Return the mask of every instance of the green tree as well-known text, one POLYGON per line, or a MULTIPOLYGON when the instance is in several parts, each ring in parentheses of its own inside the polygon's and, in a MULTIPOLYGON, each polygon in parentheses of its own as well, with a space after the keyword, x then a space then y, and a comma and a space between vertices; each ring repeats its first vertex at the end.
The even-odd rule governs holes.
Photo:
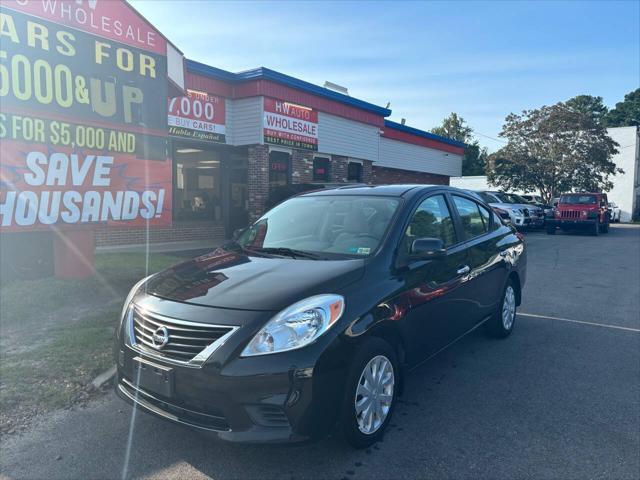
POLYGON ((615 107, 609 111, 605 118, 605 122, 608 127, 640 126, 640 88, 625 95, 624 100, 621 102, 617 103, 615 107))
POLYGON ((613 186, 609 176, 622 172, 610 159, 617 151, 617 144, 606 134, 606 128, 595 120, 593 115, 588 112, 582 112, 561 102, 551 106, 544 106, 538 109, 525 111, 519 115, 512 113, 506 117, 500 136, 507 139, 507 145, 491 155, 488 172, 489 182, 508 190, 539 191, 541 196, 548 202, 556 195, 573 190, 592 191, 607 191, 613 186))
POLYGON ((603 102, 603 98, 599 96, 595 97, 590 95, 578 95, 566 101, 565 104, 568 108, 584 114, 591 115, 595 123, 602 123, 608 112, 607 108, 603 102))
POLYGON ((486 162, 488 155, 486 148, 481 148, 477 140, 473 140, 473 129, 467 125, 465 119, 453 112, 443 120, 441 125, 432 129, 431 132, 441 136, 455 140, 466 144, 462 165, 462 176, 479 175, 484 175, 486 162))
POLYGON ((487 149, 480 146, 477 140, 476 140, 471 143, 466 145, 462 165, 462 175, 466 176, 485 175, 488 155, 487 149))
POLYGON ((443 120, 441 125, 432 129, 431 132, 438 135, 454 140, 465 143, 469 142, 472 137, 472 128, 467 125, 465 120, 454 112, 443 120))

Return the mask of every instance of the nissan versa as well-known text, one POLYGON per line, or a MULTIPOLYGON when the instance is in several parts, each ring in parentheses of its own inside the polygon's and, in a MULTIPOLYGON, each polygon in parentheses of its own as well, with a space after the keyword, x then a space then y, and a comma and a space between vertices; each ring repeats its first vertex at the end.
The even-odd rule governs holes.
POLYGON ((248 442, 291 442, 317 438, 339 427, 350 444, 364 448, 379 439, 389 422, 407 370, 483 323, 496 338, 511 334, 526 277, 526 254, 524 240, 486 205, 462 190, 441 186, 394 185, 346 187, 302 194, 277 205, 230 242, 212 252, 146 278, 133 287, 125 303, 115 345, 118 370, 116 390, 122 398, 155 415, 217 435, 220 439, 248 442))

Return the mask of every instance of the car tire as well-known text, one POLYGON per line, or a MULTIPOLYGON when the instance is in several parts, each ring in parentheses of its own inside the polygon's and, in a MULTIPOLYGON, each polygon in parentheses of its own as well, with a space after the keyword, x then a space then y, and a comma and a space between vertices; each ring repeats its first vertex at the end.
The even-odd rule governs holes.
POLYGON ((592 235, 597 236, 599 235, 600 231, 600 226, 599 221, 597 221, 593 224, 595 225, 593 229, 592 227, 592 235))
POLYGON ((609 231, 609 223, 606 223, 601 226, 601 232, 604 233, 608 233, 609 231))
POLYGON ((550 235, 555 235, 556 233, 556 228, 554 227, 547 227, 546 230, 547 234, 550 235))
POLYGON ((514 328, 516 319, 517 307, 516 287, 513 281, 510 279, 505 287, 499 307, 492 317, 487 322, 488 331, 494 338, 506 338, 511 334, 514 328))
POLYGON ((362 344, 356 352, 348 374, 341 416, 342 430, 346 441, 355 448, 362 449, 370 446, 381 439, 391 419, 397 398, 400 379, 400 372, 396 354, 392 346, 381 338, 371 337, 362 344), (367 394, 371 395, 369 402, 370 406, 378 406, 372 411, 364 406, 367 394), (382 370, 380 377, 376 378, 376 373, 382 370), (372 379, 375 385, 371 389, 372 379))

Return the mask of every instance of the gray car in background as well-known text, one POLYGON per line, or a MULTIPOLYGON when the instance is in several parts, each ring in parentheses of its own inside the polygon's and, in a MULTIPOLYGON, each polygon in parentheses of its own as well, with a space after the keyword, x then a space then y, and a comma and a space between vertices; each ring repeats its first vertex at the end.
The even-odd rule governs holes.
POLYGON ((500 200, 503 204, 510 205, 514 208, 520 209, 523 212, 524 218, 529 220, 525 222, 525 226, 536 227, 542 227, 545 222, 545 213, 543 208, 530 203, 522 197, 516 194, 501 192, 483 192, 500 200))
POLYGON ((492 192, 478 191, 473 192, 481 198, 481 199, 495 209, 499 209, 505 212, 509 215, 511 224, 518 228, 522 228, 530 226, 531 220, 529 212, 520 206, 505 201, 497 195, 492 192))

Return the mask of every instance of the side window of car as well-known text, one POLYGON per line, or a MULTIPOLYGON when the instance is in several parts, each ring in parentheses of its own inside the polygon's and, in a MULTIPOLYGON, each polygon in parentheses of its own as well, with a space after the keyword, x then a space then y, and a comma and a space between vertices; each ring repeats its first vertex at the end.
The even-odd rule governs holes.
POLYGON ((496 224, 496 215, 494 211, 490 211, 483 206, 478 203, 478 207, 482 218, 485 225, 485 230, 491 232, 496 230, 501 226, 501 221, 498 219, 496 224))
POLYGON ((443 195, 434 195, 424 200, 417 208, 406 230, 403 242, 403 249, 406 254, 409 250, 413 240, 420 238, 436 238, 441 239, 446 246, 453 245, 456 241, 456 235, 451 215, 443 195))
MULTIPOLYGON (((453 195, 453 200, 460 217, 465 235, 468 238, 472 238, 487 233, 489 222, 484 219, 480 209, 481 208, 475 201, 455 195, 453 195)), ((485 211, 488 217, 489 212, 485 211)))
POLYGON ((493 220, 491 231, 496 230, 500 228, 503 224, 503 221, 499 215, 494 211, 492 212, 493 220))

